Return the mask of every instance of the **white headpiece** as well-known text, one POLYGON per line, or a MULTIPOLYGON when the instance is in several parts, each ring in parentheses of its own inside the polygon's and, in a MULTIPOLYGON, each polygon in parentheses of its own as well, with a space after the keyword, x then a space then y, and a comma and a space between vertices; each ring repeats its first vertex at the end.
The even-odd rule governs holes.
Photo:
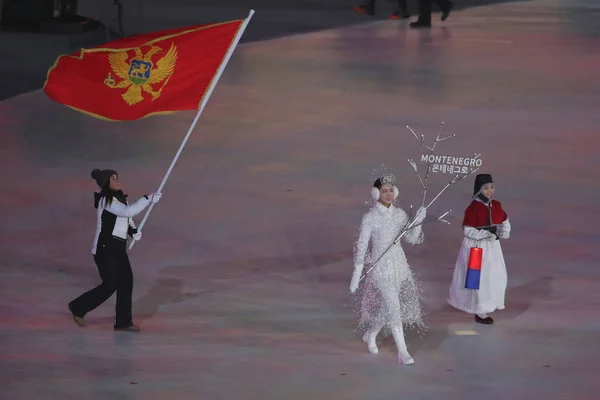
POLYGON ((383 185, 388 184, 392 185, 394 193, 394 199, 398 198, 399 192, 398 188, 395 185, 395 176, 391 174, 388 174, 383 176, 376 179, 371 190, 371 196, 373 200, 377 201, 380 197, 380 189, 383 185))

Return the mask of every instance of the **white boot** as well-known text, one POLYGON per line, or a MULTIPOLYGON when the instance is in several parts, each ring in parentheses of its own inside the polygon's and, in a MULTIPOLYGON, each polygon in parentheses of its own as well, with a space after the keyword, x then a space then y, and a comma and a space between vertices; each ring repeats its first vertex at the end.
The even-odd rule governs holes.
POLYGON ((378 354, 378 348, 376 344, 376 337, 378 332, 374 332, 370 330, 368 330, 363 336, 363 340, 368 346, 368 351, 372 354, 378 354))
POLYGON ((398 362, 405 365, 411 365, 415 363, 415 362, 411 355, 407 352, 406 352, 403 354, 399 353, 398 356, 398 362))
POLYGON ((401 324, 392 328, 392 332, 398 351, 398 360, 401 364, 408 365, 414 364, 415 362, 411 355, 408 352, 404 337, 402 325, 401 324))

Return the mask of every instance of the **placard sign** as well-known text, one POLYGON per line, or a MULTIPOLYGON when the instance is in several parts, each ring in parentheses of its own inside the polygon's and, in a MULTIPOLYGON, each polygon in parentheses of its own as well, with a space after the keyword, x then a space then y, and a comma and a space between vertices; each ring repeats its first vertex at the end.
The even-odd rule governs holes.
POLYGON ((472 169, 481 167, 483 161, 479 158, 471 157, 444 156, 432 154, 421 154, 421 162, 427 163, 431 163, 430 172, 454 174, 468 174, 472 169))

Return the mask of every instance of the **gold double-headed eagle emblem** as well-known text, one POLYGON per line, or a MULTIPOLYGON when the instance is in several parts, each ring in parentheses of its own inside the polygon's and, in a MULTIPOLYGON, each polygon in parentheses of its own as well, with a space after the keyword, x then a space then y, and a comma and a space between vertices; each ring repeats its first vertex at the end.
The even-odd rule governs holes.
POLYGON ((163 89, 174 72, 178 54, 174 42, 167 53, 154 64, 151 58, 156 54, 162 53, 163 49, 153 44, 144 56, 141 48, 135 48, 135 55, 131 58, 127 51, 111 53, 108 57, 112 72, 105 78, 104 83, 111 88, 128 88, 122 95, 123 100, 130 106, 144 101, 143 91, 151 95, 152 100, 156 100, 161 94, 163 89), (156 90, 150 85, 155 85, 160 83, 164 81, 160 89, 156 90), (112 74, 113 73, 122 80, 117 83, 112 74))

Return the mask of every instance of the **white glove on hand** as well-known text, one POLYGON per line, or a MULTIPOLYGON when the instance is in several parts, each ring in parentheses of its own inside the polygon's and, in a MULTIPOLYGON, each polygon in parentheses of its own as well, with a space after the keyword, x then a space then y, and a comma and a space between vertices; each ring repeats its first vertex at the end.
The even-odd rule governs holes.
POLYGON ((500 225, 501 226, 497 226, 496 234, 498 238, 502 238, 503 237, 502 226, 500 225))
POLYGON ((426 211, 425 207, 421 206, 418 210, 416 214, 415 219, 416 220, 419 222, 423 221, 425 219, 426 215, 426 211))
POLYGON ((354 267, 353 277, 352 275, 352 277, 350 287, 350 292, 353 293, 358 289, 360 280, 364 266, 365 265, 358 265, 354 267))
POLYGON ((159 202, 161 198, 162 194, 160 193, 155 193, 150 195, 149 194, 149 199, 151 204, 154 204, 159 202))
POLYGON ((135 241, 139 241, 142 237, 142 232, 138 232, 134 234, 132 235, 134 236, 132 236, 135 241))
POLYGON ((509 233, 500 227, 499 226, 498 232, 497 232, 500 239, 508 239, 509 235, 509 233))

